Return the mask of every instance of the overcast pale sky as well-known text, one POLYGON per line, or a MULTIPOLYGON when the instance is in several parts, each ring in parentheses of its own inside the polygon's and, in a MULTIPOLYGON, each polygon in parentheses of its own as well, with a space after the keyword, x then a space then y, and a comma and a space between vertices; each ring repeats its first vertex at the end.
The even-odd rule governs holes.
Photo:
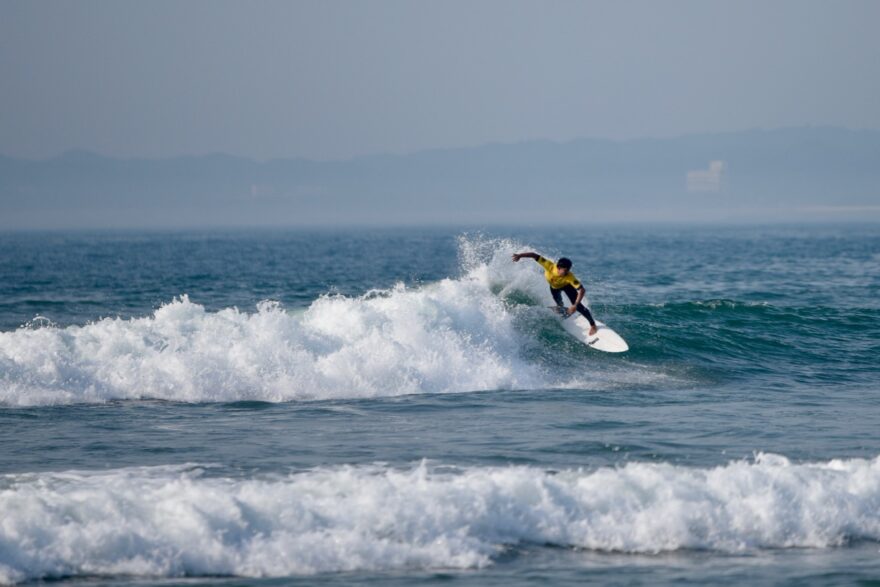
POLYGON ((666 1, 662 2, 358 1, 345 2, 109 1, 59 2, 4 0, 0 5, 0 154, 42 158, 76 147, 116 156, 167 156, 221 152, 257 158, 294 157, 332 159, 364 154, 538 139, 566 140, 578 137, 626 138, 813 124, 880 129, 880 1, 666 1))

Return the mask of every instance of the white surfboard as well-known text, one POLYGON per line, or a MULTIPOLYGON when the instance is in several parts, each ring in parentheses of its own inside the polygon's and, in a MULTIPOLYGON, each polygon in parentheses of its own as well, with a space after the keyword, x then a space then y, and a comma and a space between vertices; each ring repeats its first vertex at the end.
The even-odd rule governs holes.
POLYGON ((589 335, 590 327, 589 321, 579 313, 564 318, 557 308, 551 308, 560 320, 564 329, 571 335, 588 346, 597 350, 614 353, 624 352, 630 349, 622 337, 602 322, 596 321, 598 329, 595 335, 589 335))

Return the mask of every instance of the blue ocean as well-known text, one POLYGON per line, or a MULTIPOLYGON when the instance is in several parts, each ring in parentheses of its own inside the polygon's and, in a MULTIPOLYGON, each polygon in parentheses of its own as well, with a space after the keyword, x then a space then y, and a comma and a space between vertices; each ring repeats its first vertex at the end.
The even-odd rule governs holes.
POLYGON ((53 580, 81 585, 721 585, 878 585, 880 575, 880 225, 713 227, 629 225, 549 228, 425 228, 156 232, 12 232, 0 234, 0 584, 53 580), (629 353, 600 353, 571 338, 547 307, 552 301, 540 267, 532 261, 511 262, 511 253, 526 251, 571 258, 594 315, 627 339, 629 353))

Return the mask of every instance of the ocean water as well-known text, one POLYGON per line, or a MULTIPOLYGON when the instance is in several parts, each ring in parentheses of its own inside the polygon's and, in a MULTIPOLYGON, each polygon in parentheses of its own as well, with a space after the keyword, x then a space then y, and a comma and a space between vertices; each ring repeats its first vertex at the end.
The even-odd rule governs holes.
POLYGON ((480 232, 452 228, 302 231, 0 233, 0 584, 56 579, 81 585, 401 585, 686 584, 819 585, 880 583, 880 226, 497 228, 480 232), (533 261, 510 262, 511 253, 528 249, 573 259, 594 314, 624 336, 632 350, 624 355, 601 354, 572 340, 545 306, 552 303, 538 266, 533 261))

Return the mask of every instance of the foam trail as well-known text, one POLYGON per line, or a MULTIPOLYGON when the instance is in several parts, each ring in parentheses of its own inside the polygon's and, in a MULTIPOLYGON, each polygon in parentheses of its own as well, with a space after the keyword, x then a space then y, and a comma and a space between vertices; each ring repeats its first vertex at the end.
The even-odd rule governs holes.
POLYGON ((92 473, 78 472, 7 475, 0 477, 0 582, 65 576, 125 574, 159 576, 210 575, 279 576, 340 571, 484 567, 508 546, 528 543, 636 553, 697 549, 739 552, 768 548, 839 546, 853 539, 880 540, 880 458, 840 460, 811 464, 793 464, 779 455, 761 455, 753 462, 734 462, 714 468, 691 468, 652 464, 552 473, 532 467, 475 467, 458 469, 421 463, 405 471, 378 465, 317 469, 275 478, 251 479, 205 477, 193 466, 134 468, 92 473))

